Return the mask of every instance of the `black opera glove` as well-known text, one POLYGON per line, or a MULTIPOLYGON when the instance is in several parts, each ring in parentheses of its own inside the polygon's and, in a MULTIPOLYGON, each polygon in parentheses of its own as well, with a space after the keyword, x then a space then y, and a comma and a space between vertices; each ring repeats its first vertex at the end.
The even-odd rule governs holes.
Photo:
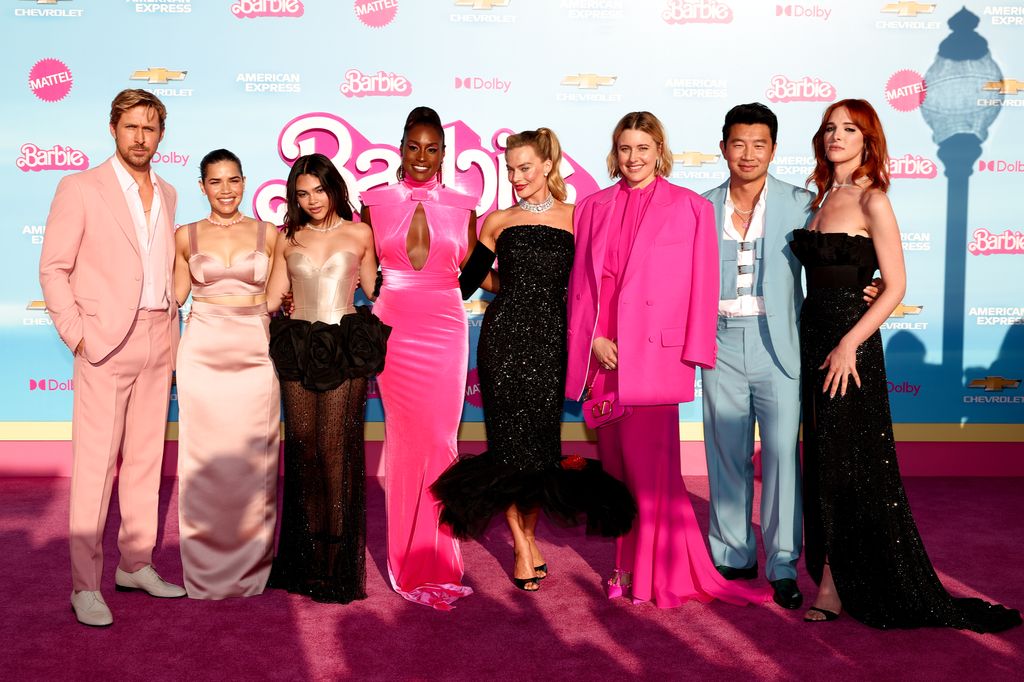
POLYGON ((382 270, 379 269, 377 272, 373 292, 373 296, 374 300, 379 296, 380 292, 383 282, 383 275, 382 270))
POLYGON ((496 257, 493 251, 478 241, 459 277, 459 281, 462 298, 467 301, 480 286, 490 271, 496 257))

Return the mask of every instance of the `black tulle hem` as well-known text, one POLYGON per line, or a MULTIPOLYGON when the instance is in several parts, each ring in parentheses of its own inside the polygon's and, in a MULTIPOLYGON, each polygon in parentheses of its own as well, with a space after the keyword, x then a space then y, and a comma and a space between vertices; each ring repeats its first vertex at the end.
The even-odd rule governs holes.
POLYGON ((573 456, 562 459, 560 463, 539 471, 526 471, 506 463, 489 452, 474 456, 463 457, 447 469, 430 488, 442 505, 440 521, 450 526, 455 536, 463 539, 481 536, 494 515, 503 512, 514 503, 522 510, 539 508, 558 524, 569 526, 581 525, 585 521, 588 533, 610 537, 621 536, 629 531, 638 511, 633 497, 624 484, 604 471, 599 461, 573 456))

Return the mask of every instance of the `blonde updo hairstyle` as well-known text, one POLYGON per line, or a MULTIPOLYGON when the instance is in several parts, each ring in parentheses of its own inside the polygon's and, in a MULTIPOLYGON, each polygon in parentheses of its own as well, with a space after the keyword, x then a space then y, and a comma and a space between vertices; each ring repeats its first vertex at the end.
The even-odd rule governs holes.
POLYGON ((660 150, 656 162, 656 176, 667 177, 671 174, 674 160, 667 141, 667 135, 664 127, 660 120, 652 113, 645 111, 627 113, 616 125, 611 137, 611 149, 607 157, 607 166, 610 177, 614 179, 621 176, 618 161, 618 139, 625 130, 638 130, 649 134, 660 150))
POLYGON ((519 147, 531 146, 542 161, 552 161, 552 167, 546 178, 548 191, 557 201, 565 201, 567 194, 566 184, 560 173, 560 166, 562 155, 558 138, 552 130, 543 127, 536 130, 529 130, 508 136, 506 143, 506 152, 519 147))

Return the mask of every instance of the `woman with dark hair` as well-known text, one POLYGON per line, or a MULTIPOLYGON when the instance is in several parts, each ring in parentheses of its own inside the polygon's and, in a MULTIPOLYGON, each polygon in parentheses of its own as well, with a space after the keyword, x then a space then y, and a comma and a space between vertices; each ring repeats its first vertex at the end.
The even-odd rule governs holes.
POLYGON ((548 569, 535 536, 540 508, 560 522, 575 523, 579 515, 586 514, 589 530, 611 536, 626 532, 636 512, 632 497, 621 482, 603 472, 598 462, 577 457, 562 459, 560 435, 566 363, 565 330, 565 296, 574 249, 571 204, 566 204, 567 188, 560 172, 561 152, 557 136, 546 127, 507 137, 505 156, 508 178, 520 200, 515 206, 491 213, 484 223, 479 241, 462 275, 463 296, 468 298, 487 277, 486 288, 497 292, 484 317, 477 354, 489 451, 454 463, 431 488, 443 505, 441 517, 460 538, 481 534, 493 515, 503 511, 514 542, 513 584, 525 591, 537 591, 548 569), (501 279, 491 269, 496 254, 501 258, 501 279))
POLYGON ((345 183, 331 160, 318 153, 299 158, 290 170, 286 188, 287 208, 286 223, 276 251, 276 262, 268 287, 268 304, 272 310, 279 308, 282 296, 291 289, 294 305, 290 318, 276 318, 271 324, 271 352, 281 383, 284 400, 285 446, 285 480, 280 539, 269 586, 312 597, 315 601, 345 603, 365 598, 365 458, 363 428, 368 376, 382 368, 387 330, 365 307, 354 308, 354 292, 358 282, 371 298, 377 265, 370 226, 354 220, 345 183))
POLYGON ((842 608, 863 623, 880 628, 943 626, 992 633, 1021 624, 1020 612, 977 599, 952 598, 946 591, 931 565, 914 522, 900 477, 894 443, 880 328, 904 296, 906 279, 899 228, 886 192, 890 183, 886 141, 877 113, 866 100, 847 99, 828 106, 812 142, 817 164, 809 179, 819 191, 812 205, 816 212, 807 230, 795 230, 791 247, 805 268, 809 290, 800 315, 804 458, 805 554, 808 570, 820 588, 813 606, 804 617, 809 623, 836 620, 842 608), (887 286, 869 308, 860 291, 879 269, 887 286))
POLYGON ((439 506, 427 487, 456 459, 456 438, 463 408, 468 356, 468 325, 459 290, 458 273, 476 241, 475 199, 442 186, 440 180, 444 150, 444 133, 439 116, 429 107, 418 107, 408 114, 401 141, 400 183, 362 193, 363 219, 372 224, 384 279, 373 313, 393 329, 389 339, 388 364, 378 379, 385 417, 384 458, 388 545, 388 571, 393 588, 406 599, 447 611, 457 599, 473 592, 462 584, 463 564, 460 546, 448 527, 439 525, 439 506))
POLYGON ((707 602, 717 598, 734 604, 761 603, 771 597, 768 591, 726 581, 713 567, 682 478, 679 430, 679 403, 694 400, 695 368, 714 366, 719 285, 717 236, 712 204, 690 190, 667 183, 673 161, 662 123, 650 112, 633 112, 621 118, 612 135, 607 163, 610 176, 621 181, 580 201, 575 214, 576 253, 568 288, 568 361, 566 396, 576 401, 589 392, 596 401, 584 404, 594 417, 608 419, 597 426, 598 453, 607 472, 623 481, 635 498, 639 512, 630 532, 616 540, 615 570, 608 584, 608 597, 628 596, 636 603, 651 601, 661 608, 675 607, 691 599, 707 602))
POLYGON ((201 162, 199 186, 211 205, 208 217, 177 230, 174 289, 179 306, 192 294, 192 307, 178 351, 176 367, 179 414, 179 512, 180 546, 186 589, 190 598, 213 599, 261 594, 270 572, 275 527, 280 417, 279 385, 268 354, 268 315, 266 286, 279 236, 273 225, 243 215, 239 210, 246 184, 239 159, 229 151, 221 149, 208 153, 201 162))

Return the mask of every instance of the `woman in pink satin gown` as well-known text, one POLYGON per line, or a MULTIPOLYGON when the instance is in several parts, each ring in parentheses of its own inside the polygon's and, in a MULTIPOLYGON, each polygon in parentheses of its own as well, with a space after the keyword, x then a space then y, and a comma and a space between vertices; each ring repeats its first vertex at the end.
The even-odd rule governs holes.
POLYGON ((576 254, 568 288, 568 352, 567 397, 579 400, 588 385, 596 396, 611 394, 628 409, 628 416, 597 429, 598 452, 606 471, 624 482, 637 501, 638 515, 629 533, 616 539, 615 571, 608 583, 608 597, 628 596, 636 603, 651 602, 664 609, 694 599, 705 603, 717 598, 733 604, 764 603, 771 592, 724 580, 713 566, 683 481, 681 470, 678 403, 694 399, 694 366, 714 364, 718 279, 717 241, 711 204, 689 190, 667 183, 673 161, 661 122, 650 112, 633 112, 622 118, 613 133, 608 165, 611 176, 621 181, 580 201, 575 212, 576 254))
POLYGON ((179 410, 179 512, 180 546, 186 590, 189 598, 212 599, 262 594, 271 568, 276 512, 280 419, 280 386, 268 353, 269 322, 265 289, 278 236, 275 226, 244 216, 239 210, 245 188, 240 161, 228 150, 215 150, 202 160, 200 185, 210 204, 210 217, 181 228, 176 234, 175 293, 179 305, 193 293, 192 309, 178 349, 176 369, 179 410))
POLYGON ((407 600, 447 611, 458 598, 472 594, 472 588, 462 585, 463 562, 459 543, 439 520, 439 505, 428 488, 457 457, 456 439, 464 402, 468 355, 468 325, 458 282, 459 270, 476 242, 475 199, 441 186, 439 178, 444 152, 444 132, 437 113, 424 106, 410 112, 402 135, 400 183, 362 193, 363 219, 372 225, 383 281, 373 313, 393 329, 388 340, 387 362, 378 379, 385 417, 384 459, 388 546, 388 571, 393 588, 407 600))

